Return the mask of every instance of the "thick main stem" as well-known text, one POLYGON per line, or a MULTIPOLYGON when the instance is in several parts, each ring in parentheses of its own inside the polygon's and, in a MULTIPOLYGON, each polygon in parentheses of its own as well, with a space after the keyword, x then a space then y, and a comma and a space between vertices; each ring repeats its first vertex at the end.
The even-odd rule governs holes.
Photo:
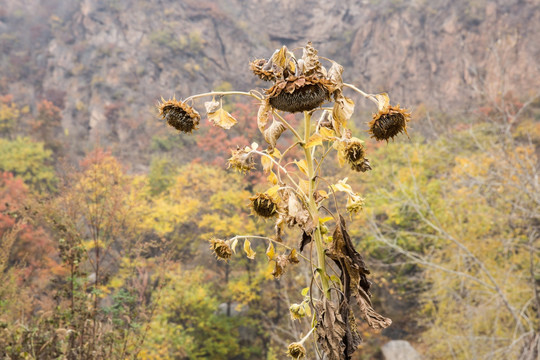
MULTIPOLYGON (((304 151, 307 165, 309 181, 308 202, 309 209, 315 223, 316 227, 314 231, 314 242, 315 242, 318 260, 318 267, 321 271, 320 275, 324 294, 325 297, 330 298, 329 284, 326 270, 325 255, 323 243, 320 229, 318 211, 313 194, 315 187, 315 175, 312 156, 311 149, 304 146, 304 151)), ((311 114, 308 112, 304 112, 304 144, 307 144, 311 134, 311 114)))

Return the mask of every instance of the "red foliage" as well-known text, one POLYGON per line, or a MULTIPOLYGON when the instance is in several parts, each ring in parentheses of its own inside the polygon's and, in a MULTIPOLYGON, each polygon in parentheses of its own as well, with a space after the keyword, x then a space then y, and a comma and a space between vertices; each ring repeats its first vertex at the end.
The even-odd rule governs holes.
MULTIPOLYGON (((49 271, 52 267, 56 267, 57 263, 52 258, 56 252, 53 242, 41 227, 37 227, 24 223, 11 250, 10 263, 19 265, 23 270, 22 274, 25 279, 33 278, 33 282, 46 277, 49 271)), ((15 177, 10 173, 0 173, 0 238, 8 231, 12 229, 22 216, 21 212, 24 208, 28 195, 28 189, 21 179, 15 177)))

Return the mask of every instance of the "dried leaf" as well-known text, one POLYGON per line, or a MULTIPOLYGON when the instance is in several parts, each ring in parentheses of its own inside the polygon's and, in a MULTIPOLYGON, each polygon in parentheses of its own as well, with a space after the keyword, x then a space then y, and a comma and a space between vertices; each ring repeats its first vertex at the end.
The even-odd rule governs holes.
POLYGON ((350 185, 346 183, 348 179, 349 178, 345 178, 343 179, 338 181, 338 183, 330 185, 334 191, 339 191, 344 192, 348 194, 355 194, 350 185))
POLYGON ((208 113, 208 119, 215 125, 219 126, 224 129, 229 129, 238 122, 237 121, 237 120, 228 113, 228 112, 221 108, 219 108, 219 109, 212 113, 208 113))
POLYGON ((334 304, 326 298, 324 300, 315 302, 315 308, 317 315, 317 328, 316 326, 317 341, 324 352, 328 360, 343 360, 346 349, 343 339, 347 332, 346 325, 341 315, 337 310, 334 304))
POLYGON ((308 233, 305 230, 304 232, 303 230, 301 243, 299 247, 301 253, 303 251, 304 247, 312 241, 312 237, 313 233, 312 232, 308 233))
POLYGON ((284 255, 279 255, 275 260, 275 268, 272 274, 275 278, 279 278, 284 273, 287 266, 288 266, 289 262, 288 256, 283 254, 284 255))
POLYGON ((268 189, 268 190, 264 193, 271 197, 274 198, 275 195, 277 194, 280 187, 279 185, 276 185, 268 189))
POLYGON ((215 98, 212 98, 212 100, 204 103, 206 110, 207 114, 213 113, 217 111, 221 106, 220 107, 220 102, 215 100, 215 98))
POLYGON ((236 248, 238 242, 238 238, 236 238, 231 242, 230 246, 233 252, 236 254, 235 248, 236 248))
POLYGON ((273 149, 276 145, 277 141, 281 135, 286 129, 286 128, 281 122, 274 120, 273 121, 270 127, 263 132, 263 137, 264 135, 265 140, 270 146, 273 149))
POLYGON ((250 241, 247 238, 244 243, 244 250, 246 254, 249 259, 254 259, 254 258, 256 254, 257 253, 252 250, 250 241))
POLYGON ((313 74, 321 72, 321 66, 318 55, 317 56, 318 50, 314 49, 311 42, 308 42, 305 48, 304 46, 302 59, 303 63, 303 70, 304 75, 309 76, 313 74))
POLYGON ((303 288, 301 292, 301 295, 305 297, 305 295, 306 297, 309 291, 309 287, 305 287, 307 288, 303 288))
POLYGON ((295 165, 296 164, 300 171, 306 175, 308 175, 308 167, 306 161, 303 159, 299 161, 294 161, 295 165))
POLYGON ((280 159, 282 156, 279 150, 280 149, 274 148, 272 152, 271 151, 270 155, 278 159, 280 159))
POLYGON ((267 178, 268 181, 273 184, 278 184, 279 180, 275 173, 272 171, 270 171, 270 175, 267 178))
POLYGON ((261 156, 261 162, 263 169, 264 173, 266 174, 270 172, 272 170, 273 164, 272 160, 267 156, 261 156))
POLYGON ((263 133, 266 126, 268 122, 272 112, 272 109, 268 101, 265 101, 259 108, 257 118, 257 122, 259 130, 263 133))
POLYGON ((293 248, 289 254, 288 256, 288 260, 291 264, 295 264, 299 263, 298 255, 296 251, 297 250, 293 248))
POLYGON ((309 193, 309 189, 310 183, 309 181, 303 179, 299 179, 299 185, 300 189, 304 194, 308 194, 309 193))
POLYGON ((332 112, 332 116, 335 122, 341 127, 347 127, 347 122, 351 117, 354 111, 354 101, 351 99, 346 97, 342 96, 337 97, 334 103, 334 106, 332 112))
POLYGON ((269 245, 266 251, 266 255, 267 255, 269 261, 274 260, 275 256, 276 255, 274 246, 272 242, 269 242, 269 245))
POLYGON ((290 192, 288 195, 286 212, 287 210, 287 217, 286 221, 289 226, 299 225, 300 229, 305 229, 310 222, 311 218, 308 211, 297 198, 294 193, 290 192))
POLYGON ((285 68, 288 50, 286 46, 282 46, 282 48, 275 52, 274 53, 271 58, 272 63, 277 65, 283 69, 285 68))
POLYGON ((314 133, 308 140, 304 147, 306 148, 310 148, 315 146, 322 145, 323 138, 324 137, 317 133, 314 133))
POLYGON ((387 111, 390 106, 390 101, 389 97, 387 93, 383 93, 375 95, 376 101, 377 99, 378 110, 381 111, 387 111))
POLYGON ((336 88, 340 89, 343 87, 343 83, 342 76, 344 68, 339 64, 336 62, 331 60, 332 65, 330 69, 328 71, 328 78, 336 87, 336 88))
POLYGON ((326 127, 321 127, 319 131, 319 133, 325 141, 326 140, 330 140, 336 137, 334 130, 333 132, 333 130, 326 127))
POLYGON ((387 327, 393 322, 388 318, 386 318, 376 312, 372 307, 369 290, 370 284, 366 276, 370 273, 361 255, 355 250, 350 237, 346 229, 345 221, 340 214, 340 220, 335 229, 333 235, 333 240, 326 254, 334 261, 341 271, 340 279, 344 287, 345 301, 350 302, 351 297, 355 298, 359 305, 362 315, 370 327, 377 329, 382 329, 387 327))

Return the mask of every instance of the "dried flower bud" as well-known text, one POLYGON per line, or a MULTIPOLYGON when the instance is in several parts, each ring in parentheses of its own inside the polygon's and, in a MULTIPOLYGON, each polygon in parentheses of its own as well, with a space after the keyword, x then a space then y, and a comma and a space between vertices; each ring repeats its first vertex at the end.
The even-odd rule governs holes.
POLYGON ((214 252, 217 258, 221 260, 228 260, 232 255, 232 250, 228 241, 225 241, 221 239, 213 238, 210 240, 211 244, 210 247, 214 252))
POLYGON ((288 350, 286 354, 294 359, 303 359, 306 355, 306 350, 301 343, 292 343, 288 346, 288 350))
POLYGON ((186 133, 190 133, 194 130, 196 130, 200 120, 200 116, 198 112, 190 106, 174 98, 166 101, 162 98, 162 103, 158 105, 159 114, 169 125, 182 132, 186 133))
POLYGON ((382 109, 376 114, 373 115, 373 119, 369 124, 369 131, 372 135, 371 137, 379 141, 392 139, 399 134, 403 132, 407 135, 407 124, 410 120, 410 114, 407 109, 400 109, 399 105, 395 106, 387 106, 382 109))
POLYGON ((250 205, 254 212, 258 215, 264 218, 270 218, 277 214, 278 206, 274 199, 270 196, 266 194, 262 193, 257 193, 256 195, 250 198, 251 203, 250 205))
POLYGON ((349 195, 346 206, 346 210, 351 213, 357 213, 363 209, 364 201, 364 199, 360 196, 356 194, 349 194, 349 195))
POLYGON ((305 307, 301 304, 292 304, 289 309, 289 312, 290 310, 292 320, 297 320, 302 318, 306 316, 306 312, 305 307))
POLYGON ((244 174, 255 168, 255 164, 253 159, 250 153, 251 149, 247 146, 242 149, 241 150, 238 146, 236 150, 231 150, 232 156, 228 160, 228 168, 232 168, 244 174))

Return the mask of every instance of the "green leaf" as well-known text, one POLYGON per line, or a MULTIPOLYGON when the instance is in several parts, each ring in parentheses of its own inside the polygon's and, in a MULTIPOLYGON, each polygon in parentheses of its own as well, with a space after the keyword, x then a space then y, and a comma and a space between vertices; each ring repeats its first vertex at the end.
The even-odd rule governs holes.
POLYGON ((307 288, 303 288, 301 292, 301 295, 305 297, 305 295, 306 297, 309 291, 309 287, 305 287, 307 288))

